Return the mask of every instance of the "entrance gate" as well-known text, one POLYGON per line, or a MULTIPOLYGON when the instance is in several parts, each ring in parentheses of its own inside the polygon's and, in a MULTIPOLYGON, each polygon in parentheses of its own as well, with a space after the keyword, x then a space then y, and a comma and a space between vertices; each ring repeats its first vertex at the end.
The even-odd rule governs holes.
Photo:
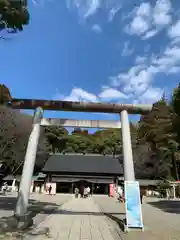
POLYGON ((36 155, 41 125, 57 125, 68 126, 69 124, 72 126, 77 125, 80 127, 85 127, 90 126, 94 128, 122 128, 123 159, 124 173, 124 181, 135 181, 134 167, 133 160, 131 141, 130 128, 129 124, 128 113, 133 114, 143 114, 147 113, 152 110, 152 105, 148 105, 118 104, 96 103, 77 102, 63 101, 36 100, 34 99, 13 99, 9 104, 12 108, 17 109, 35 109, 32 130, 29 139, 25 157, 18 198, 16 206, 15 215, 19 217, 26 215, 27 211, 31 183, 36 157, 36 155), (121 122, 117 121, 82 121, 62 119, 43 119, 43 110, 69 111, 74 112, 91 112, 120 114, 121 122))

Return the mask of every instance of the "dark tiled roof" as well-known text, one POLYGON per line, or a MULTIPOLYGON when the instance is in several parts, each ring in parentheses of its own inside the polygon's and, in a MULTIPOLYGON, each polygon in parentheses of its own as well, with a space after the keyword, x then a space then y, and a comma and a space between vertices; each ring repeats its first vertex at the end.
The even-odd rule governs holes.
POLYGON ((112 156, 96 155, 63 155, 57 154, 59 155, 54 155, 50 156, 50 157, 46 163, 42 171, 45 172, 52 172, 77 173, 84 173, 91 174, 89 173, 96 174, 100 174, 119 175, 123 175, 122 166, 117 158, 113 158, 112 156))

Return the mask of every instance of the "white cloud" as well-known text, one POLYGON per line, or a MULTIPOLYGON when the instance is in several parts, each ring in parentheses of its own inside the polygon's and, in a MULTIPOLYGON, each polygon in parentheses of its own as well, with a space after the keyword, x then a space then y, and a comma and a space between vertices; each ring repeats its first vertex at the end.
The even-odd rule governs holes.
POLYGON ((121 98, 126 99, 128 98, 128 96, 121 92, 113 88, 105 87, 107 88, 104 88, 102 92, 99 94, 99 98, 103 99, 103 100, 107 99, 105 100, 119 99, 123 99, 121 98))
POLYGON ((149 19, 151 15, 151 7, 149 3, 142 3, 140 6, 135 8, 134 11, 134 17, 131 22, 127 27, 126 25, 126 32, 130 34, 141 35, 147 31, 150 27, 150 19, 149 19))
POLYGON ((123 86, 125 94, 126 93, 131 93, 136 94, 134 95, 140 94, 147 89, 152 82, 156 74, 161 73, 171 74, 175 73, 180 72, 180 47, 176 46, 169 46, 171 45, 167 46, 162 54, 155 56, 149 59, 146 57, 140 57, 138 56, 135 61, 135 65, 130 68, 128 72, 120 73, 116 76, 110 78, 111 85, 116 87, 123 86))
POLYGON ((173 47, 168 46, 165 50, 163 54, 161 56, 157 56, 153 58, 152 59, 152 64, 157 68, 159 72, 169 73, 170 72, 172 73, 176 68, 176 73, 180 66, 180 48, 177 46, 171 46, 173 47))
POLYGON ((80 88, 73 88, 69 96, 67 96, 63 99, 66 101, 83 101, 96 102, 98 100, 97 96, 84 90, 80 88))
POLYGON ((172 38, 180 38, 180 20, 178 20, 175 24, 171 26, 168 32, 169 37, 172 38))
POLYGON ((109 100, 109 101, 120 98, 123 99, 127 99, 128 97, 123 93, 113 88, 109 87, 105 86, 107 87, 103 87, 101 92, 97 96, 94 94, 86 91, 81 88, 74 88, 72 89, 70 94, 69 95, 64 97, 64 96, 58 93, 57 95, 57 92, 53 98, 54 99, 62 99, 66 101, 80 101, 95 102, 99 101, 100 102, 109 100))
POLYGON ((125 93, 140 94, 145 91, 148 87, 152 80, 152 73, 148 68, 140 71, 135 75, 130 77, 128 82, 124 85, 124 91, 125 93))
POLYGON ((154 7, 148 3, 141 3, 140 6, 135 8, 133 12, 134 12, 132 21, 125 27, 125 31, 129 34, 137 35, 142 37, 143 40, 145 40, 156 35, 160 30, 170 24, 172 20, 171 12, 172 8, 171 4, 169 0, 158 0, 155 5, 154 7))
POLYGON ((133 49, 129 47, 130 43, 131 42, 128 41, 124 42, 124 46, 122 51, 121 56, 129 56, 133 54, 134 50, 133 49))
POLYGON ((107 20, 111 22, 114 18, 118 11, 121 9, 122 5, 121 2, 123 1, 119 2, 118 0, 104 0, 106 1, 98 0, 66 0, 66 4, 68 9, 76 10, 78 13, 80 18, 87 19, 92 16, 96 14, 100 8, 106 9, 108 13, 107 14, 107 20))
POLYGON ((149 31, 141 38, 144 40, 145 40, 154 36, 158 33, 158 30, 156 29, 154 29, 149 31))
MULTIPOLYGON (((80 88, 73 88, 70 95, 64 98, 65 100, 78 101, 88 101, 92 102, 111 101, 122 99, 127 102, 127 101, 141 103, 151 103, 158 100, 162 97, 163 91, 159 88, 154 86, 153 81, 158 73, 172 74, 180 72, 180 48, 176 44, 177 39, 180 39, 180 21, 171 26, 168 32, 168 36, 172 39, 171 44, 164 48, 164 52, 154 56, 147 57, 147 53, 136 57, 134 66, 133 66, 127 71, 120 72, 117 76, 113 76, 109 78, 110 82, 110 87, 103 87, 98 95, 91 93, 80 88)), ((170 26, 172 19, 172 8, 170 0, 158 0, 153 3, 149 1, 141 4, 133 10, 127 19, 131 19, 129 23, 125 28, 128 34, 140 36, 141 40, 145 40, 151 38, 159 33, 162 29, 170 26)), ((99 8, 104 7, 108 10, 108 21, 111 22, 121 7, 117 5, 117 1, 113 0, 108 0, 104 1, 100 0, 71 0, 78 11, 79 14, 84 20, 96 14, 99 8)), ((129 47, 129 41, 123 43, 124 45, 122 51, 121 56, 128 56, 133 53, 133 49, 129 47)), ((92 25, 92 30, 98 33, 102 31, 99 24, 92 25)))
POLYGON ((172 16, 170 14, 172 8, 171 3, 169 0, 158 0, 156 3, 155 8, 154 6, 153 20, 156 25, 166 25, 170 24, 171 20, 172 20, 172 16))
POLYGON ((169 74, 174 73, 174 74, 180 72, 180 66, 174 66, 170 68, 168 72, 169 74))
POLYGON ((94 15, 100 6, 100 0, 85 0, 87 1, 83 1, 87 3, 87 10, 85 14, 84 15, 85 18, 87 18, 92 15, 94 15))
POLYGON ((75 8, 78 12, 78 13, 81 18, 85 18, 85 19, 95 14, 99 8, 101 4, 101 1, 99 0, 66 0, 67 7, 70 9, 74 9, 75 8))
POLYGON ((161 99, 164 91, 162 89, 158 88, 149 87, 137 100, 134 100, 138 103, 145 104, 152 104, 157 101, 161 99))
POLYGON ((146 20, 139 16, 136 16, 132 21, 128 27, 127 26, 126 30, 129 34, 133 34, 140 35, 146 32, 149 28, 150 27, 148 22, 146 20))
POLYGON ((135 63, 138 64, 143 64, 147 61, 147 57, 143 56, 137 56, 135 60, 135 63))
MULTIPOLYGON (((170 42, 164 49, 162 53, 149 57, 145 56, 137 56, 135 60, 135 65, 130 68, 127 72, 121 72, 115 76, 109 78, 110 82, 110 86, 114 86, 117 90, 121 89, 121 92, 125 93, 129 97, 136 102, 141 103, 150 103, 156 101, 162 97, 163 92, 160 88, 154 87, 152 85, 155 78, 159 73, 170 74, 175 74, 180 73, 180 45, 176 42, 170 42)), ((169 31, 171 37, 176 37, 179 36, 175 30, 178 25, 177 24, 171 27, 171 32, 169 31)), ((172 40, 174 41, 174 38, 172 40)))
POLYGON ((125 73, 120 73, 116 76, 114 77, 110 77, 110 81, 112 85, 113 86, 117 87, 122 85, 123 84, 131 82, 131 78, 132 79, 140 73, 145 67, 145 65, 141 64, 137 65, 136 65, 129 69, 129 71, 125 73))
POLYGON ((125 94, 130 101, 134 103, 140 103, 144 104, 148 103, 150 104, 158 100, 162 97, 163 92, 160 88, 154 87, 152 85, 153 80, 154 76, 157 72, 157 70, 154 66, 150 65, 151 66, 145 65, 136 65, 131 68, 127 73, 123 73, 119 74, 113 79, 110 80, 112 85, 115 85, 116 84, 116 90, 121 89, 121 93, 125 94), (116 78, 116 80, 115 84, 114 84, 114 82, 113 82, 116 78))
POLYGON ((95 24, 92 26, 92 30, 96 32, 97 33, 103 32, 102 31, 101 27, 97 24, 95 24))
POLYGON ((147 17, 148 19, 151 14, 152 9, 150 4, 148 3, 142 3, 139 7, 138 9, 137 7, 137 12, 135 13, 139 16, 147 18, 145 17, 147 17))
POLYGON ((115 6, 110 9, 108 17, 108 21, 111 22, 112 22, 114 18, 117 13, 122 7, 120 4, 119 6, 115 6))
POLYGON ((117 89, 121 88, 121 92, 127 96, 127 98, 131 99, 131 103, 132 102, 135 100, 140 101, 141 97, 149 88, 150 87, 153 80, 153 77, 155 73, 155 68, 151 67, 153 66, 148 66, 144 64, 139 64, 134 66, 126 73, 121 73, 116 76, 117 77, 110 78, 110 82, 112 86, 113 86, 117 89))

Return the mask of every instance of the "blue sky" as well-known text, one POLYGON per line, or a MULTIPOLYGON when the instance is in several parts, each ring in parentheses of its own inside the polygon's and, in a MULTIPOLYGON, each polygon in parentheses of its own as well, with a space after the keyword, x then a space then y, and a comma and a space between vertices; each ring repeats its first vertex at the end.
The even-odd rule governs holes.
MULTIPOLYGON (((143 1, 121 0, 29 0, 29 9, 31 17, 30 25, 26 26, 23 32, 13 35, 5 35, 11 40, 0 40, 0 59, 1 63, 0 82, 6 84, 11 90, 13 97, 20 98, 65 99, 77 101, 131 103, 152 103, 158 100, 164 92, 168 97, 179 81, 180 63, 180 2, 173 0, 143 1)), ((119 119, 117 115, 81 113, 46 112, 47 117, 58 117, 90 119, 119 119)), ((131 120, 136 120, 136 117, 131 116, 131 120)))

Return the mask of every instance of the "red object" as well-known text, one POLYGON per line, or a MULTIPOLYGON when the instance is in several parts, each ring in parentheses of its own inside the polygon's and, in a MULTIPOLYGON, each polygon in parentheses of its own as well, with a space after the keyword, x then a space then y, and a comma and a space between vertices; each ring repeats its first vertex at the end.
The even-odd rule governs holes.
POLYGON ((109 187, 109 193, 110 197, 114 197, 115 189, 115 185, 114 184, 110 184, 109 187))

